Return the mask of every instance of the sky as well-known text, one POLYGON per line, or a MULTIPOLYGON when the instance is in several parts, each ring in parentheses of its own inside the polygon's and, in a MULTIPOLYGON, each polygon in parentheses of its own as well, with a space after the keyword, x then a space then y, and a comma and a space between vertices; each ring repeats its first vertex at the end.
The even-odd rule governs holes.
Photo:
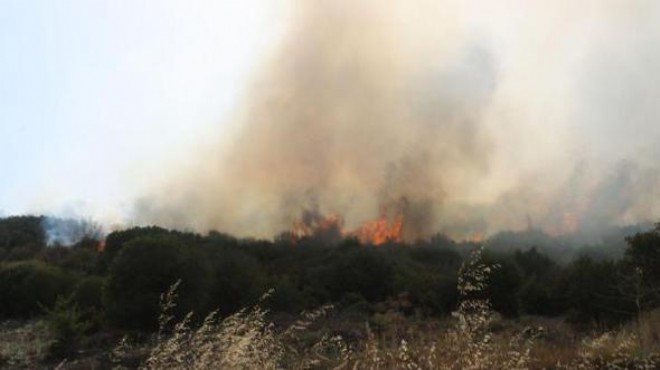
POLYGON ((217 229, 241 235, 272 236, 290 226, 307 209, 344 215, 347 227, 357 227, 388 208, 405 205, 411 238, 426 237, 437 231, 469 235, 526 228, 530 223, 556 234, 657 220, 660 210, 660 95, 660 3, 654 0, 581 0, 578 5, 558 0, 207 0, 62 1, 0 0, 0 214, 39 214, 91 218, 106 224, 138 223, 199 230, 217 229))
POLYGON ((93 217, 109 220, 123 217, 137 195, 165 170, 163 166, 187 160, 185 155, 209 135, 222 135, 222 127, 259 61, 277 43, 286 15, 276 1, 255 0, 241 1, 106 1, 66 0, 60 1, 6 0, 0 3, 0 214, 41 213, 93 217))

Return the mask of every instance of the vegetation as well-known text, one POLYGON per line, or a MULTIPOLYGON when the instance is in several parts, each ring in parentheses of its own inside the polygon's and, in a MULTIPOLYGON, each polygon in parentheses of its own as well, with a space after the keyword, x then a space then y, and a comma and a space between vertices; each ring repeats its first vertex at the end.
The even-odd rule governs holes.
MULTIPOLYGON (((565 365, 611 363, 615 357, 627 364, 654 360, 660 329, 660 226, 621 237, 614 245, 573 250, 572 257, 554 255, 549 244, 554 238, 526 230, 545 245, 523 245, 520 235, 499 234, 482 249, 477 243, 453 241, 442 235, 412 244, 390 243, 376 247, 349 240, 327 242, 320 238, 294 241, 282 236, 273 241, 241 239, 217 232, 202 235, 153 227, 136 227, 109 233, 102 244, 94 227, 91 235, 79 235, 71 246, 48 244, 42 216, 0 218, 0 317, 9 331, 24 327, 17 320, 28 320, 29 330, 45 330, 43 350, 33 351, 36 356, 55 365, 64 358, 74 359, 88 352, 104 357, 122 334, 133 337, 132 358, 119 356, 121 364, 131 368, 148 359, 143 366, 156 368, 172 361, 208 363, 261 361, 259 367, 288 367, 331 366, 390 368, 409 362, 409 368, 478 368, 484 364, 502 368, 557 366, 557 359, 565 358, 565 365), (175 300, 164 313, 161 294, 178 281, 175 300), (241 360, 230 356, 238 347, 246 357, 241 360), (516 248, 504 247, 507 238, 515 242, 516 248), (331 316, 320 318, 332 304, 331 316), (200 358, 205 350, 216 357, 200 358), (572 339, 555 339, 572 332, 572 339), (330 323, 325 330, 316 321, 330 323), (267 299, 259 298, 273 288, 267 299), (479 257, 467 257, 476 250, 479 257), (299 312, 309 312, 300 320, 299 312), (555 332, 547 327, 563 327, 555 332)), ((0 352, 0 365, 18 363, 17 356, 0 352)), ((559 251, 566 247, 565 241, 557 240, 559 251)))

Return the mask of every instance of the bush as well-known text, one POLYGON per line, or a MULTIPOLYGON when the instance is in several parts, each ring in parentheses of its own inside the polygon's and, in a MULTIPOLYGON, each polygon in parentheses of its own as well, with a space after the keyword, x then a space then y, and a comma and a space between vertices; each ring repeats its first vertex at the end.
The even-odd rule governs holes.
POLYGON ((73 289, 72 298, 73 302, 83 309, 90 309, 100 311, 103 307, 102 295, 103 293, 103 286, 106 280, 101 277, 92 276, 81 279, 73 289))
POLYGON ((41 224, 44 217, 28 216, 12 216, 14 217, 0 218, 0 247, 7 252, 5 257, 14 259, 25 258, 30 258, 45 246, 44 234, 41 224))
POLYGON ((291 312, 299 312, 305 307, 305 297, 288 275, 281 275, 279 276, 274 276, 269 280, 269 284, 272 286, 274 291, 271 298, 266 302, 269 308, 276 311, 291 312))
POLYGON ((100 260, 101 269, 105 272, 112 263, 115 258, 124 247, 126 245, 133 240, 147 236, 160 235, 167 235, 169 231, 160 227, 153 226, 149 227, 135 227, 123 230, 110 232, 106 237, 102 254, 100 260))
POLYGON ((318 270, 315 278, 323 285, 322 290, 328 290, 332 302, 338 302, 346 293, 357 293, 372 303, 384 301, 392 292, 392 284, 394 273, 392 261, 388 259, 385 251, 364 247, 366 248, 348 251, 337 257, 330 266, 318 270))
POLYGON ((493 309, 504 316, 510 317, 514 317, 519 314, 518 291, 521 285, 521 275, 517 266, 508 259, 502 258, 496 258, 486 263, 493 265, 497 265, 497 268, 493 268, 493 271, 490 277, 490 283, 485 291, 492 304, 493 309))
POLYGON ((29 261, 25 262, 17 262, 5 264, 0 267, 0 318, 25 318, 42 312, 43 307, 49 308, 55 303, 57 296, 70 294, 76 279, 71 275, 58 268, 36 261, 29 261))
POLYGON ((205 307, 209 277, 208 270, 201 252, 188 244, 185 239, 172 235, 154 235, 138 238, 126 244, 111 265, 107 282, 104 292, 104 301, 108 317, 111 323, 121 328, 144 330, 153 330, 157 327, 158 306, 160 293, 164 291, 177 280, 182 280, 177 308, 179 313, 195 310, 205 307))
POLYGON ((205 253, 211 267, 210 302, 210 307, 218 308, 223 315, 232 313, 248 305, 254 304, 265 290, 265 276, 258 261, 253 257, 238 248, 212 248, 205 253))
POLYGON ((56 301, 53 308, 47 310, 47 323, 53 337, 53 342, 50 348, 50 352, 52 356, 59 358, 72 355, 79 346, 82 338, 94 325, 92 312, 80 309, 71 296, 67 297, 59 296, 56 301))
POLYGON ((597 262, 588 257, 582 256, 567 267, 559 283, 559 287, 568 310, 567 320, 579 328, 586 329, 593 324, 603 327, 616 325, 632 317, 635 312, 634 309, 621 293, 618 288, 618 282, 619 270, 617 265, 610 261, 597 262))

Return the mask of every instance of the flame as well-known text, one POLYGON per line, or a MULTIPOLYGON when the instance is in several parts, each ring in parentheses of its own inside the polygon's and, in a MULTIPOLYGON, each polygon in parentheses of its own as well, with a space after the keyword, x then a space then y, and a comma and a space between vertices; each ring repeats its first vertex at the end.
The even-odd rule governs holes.
POLYGON ((401 242, 403 238, 404 217, 402 213, 397 213, 391 217, 385 208, 378 219, 368 221, 358 228, 354 230, 346 230, 344 227, 344 221, 343 217, 335 213, 331 213, 325 216, 317 214, 312 217, 304 217, 300 220, 295 221, 292 226, 290 232, 292 241, 298 241, 304 238, 324 235, 328 235, 334 231, 338 232, 343 237, 354 237, 364 244, 379 245, 389 242, 401 242))
POLYGON ((475 243, 483 243, 485 240, 485 233, 481 232, 476 232, 472 234, 465 238, 465 241, 475 243))
POLYGON ((391 221, 387 216, 387 212, 382 212, 381 217, 375 220, 369 221, 353 232, 351 234, 357 237, 361 242, 366 244, 381 245, 387 242, 401 242, 404 222, 404 218, 402 214, 395 215, 391 221))
POLYGON ((295 221, 292 226, 290 231, 292 239, 295 241, 308 237, 323 234, 332 230, 336 230, 343 231, 344 220, 341 216, 333 213, 331 213, 323 217, 319 216, 315 217, 311 220, 306 221, 302 220, 295 221))
POLYGON ((556 221, 554 226, 547 228, 546 232, 555 237, 568 235, 576 233, 583 227, 582 220, 584 220, 587 213, 593 204, 593 194, 589 193, 583 198, 578 200, 573 204, 562 212, 556 221))

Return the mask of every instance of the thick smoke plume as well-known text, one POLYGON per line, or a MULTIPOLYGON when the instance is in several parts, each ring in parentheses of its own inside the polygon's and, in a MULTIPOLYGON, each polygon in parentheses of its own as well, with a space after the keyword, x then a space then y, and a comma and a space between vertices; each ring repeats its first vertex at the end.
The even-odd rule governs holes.
POLYGON ((660 214, 660 81, 656 70, 660 63, 660 7, 652 1, 586 1, 578 7, 565 7, 550 1, 399 1, 340 0, 295 2, 290 28, 276 51, 256 74, 237 113, 233 131, 211 148, 201 149, 197 164, 173 170, 173 179, 137 203, 135 221, 202 230, 214 228, 246 236, 270 237, 286 229, 306 212, 341 214, 348 230, 383 213, 403 212, 405 217, 404 237, 410 240, 441 232, 457 237, 473 237, 507 229, 540 228, 554 234, 597 233, 607 226, 657 219, 660 214))

